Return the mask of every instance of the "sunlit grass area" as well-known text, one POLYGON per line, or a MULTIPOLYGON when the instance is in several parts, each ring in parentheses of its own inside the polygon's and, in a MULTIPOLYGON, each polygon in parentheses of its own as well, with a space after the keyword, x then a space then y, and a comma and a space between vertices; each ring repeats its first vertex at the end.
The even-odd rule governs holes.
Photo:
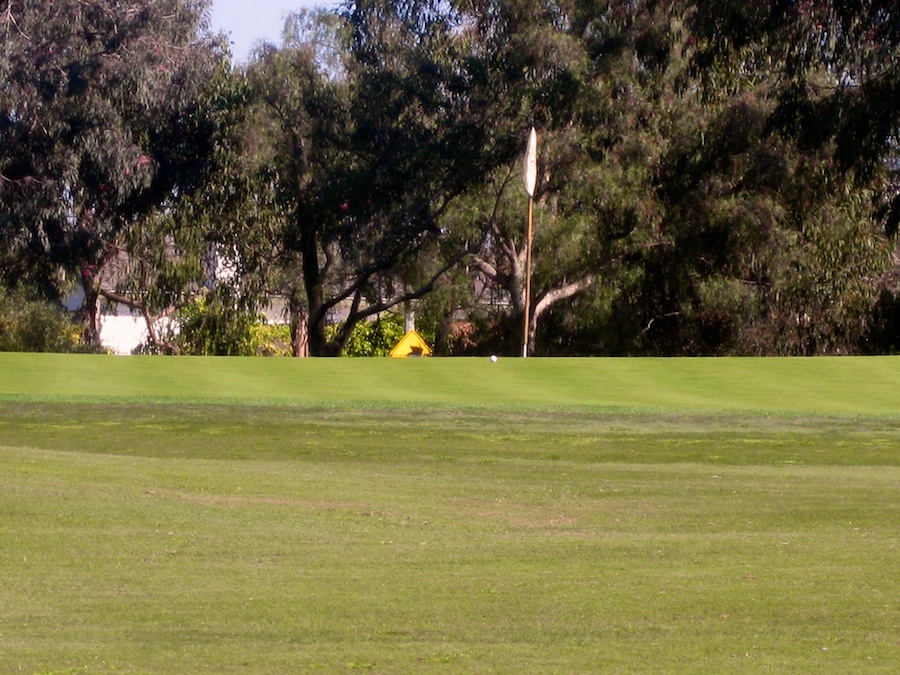
POLYGON ((896 672, 900 667, 895 579, 900 578, 900 423, 895 360, 500 360, 433 361, 82 358, 38 357, 1 355, 0 365, 0 672, 383 672, 896 672))
POLYGON ((233 402, 250 404, 307 405, 326 403, 351 404, 356 406, 421 405, 586 409, 651 409, 655 411, 712 411, 828 415, 897 415, 900 408, 900 357, 803 358, 545 359, 502 358, 495 364, 486 358, 412 359, 286 359, 205 357, 121 357, 90 355, 0 354, 0 397, 7 399, 75 401, 233 402))

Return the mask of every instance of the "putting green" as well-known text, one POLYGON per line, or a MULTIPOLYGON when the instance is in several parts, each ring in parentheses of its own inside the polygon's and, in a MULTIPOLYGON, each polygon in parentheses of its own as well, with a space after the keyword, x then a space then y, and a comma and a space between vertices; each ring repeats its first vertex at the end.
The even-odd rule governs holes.
POLYGON ((370 405, 623 409, 854 416, 900 416, 900 357, 782 358, 569 359, 503 358, 493 364, 488 358, 368 359, 303 359, 196 357, 122 357, 98 355, 0 354, 0 400, 90 400, 227 402, 296 405, 331 403, 370 405))

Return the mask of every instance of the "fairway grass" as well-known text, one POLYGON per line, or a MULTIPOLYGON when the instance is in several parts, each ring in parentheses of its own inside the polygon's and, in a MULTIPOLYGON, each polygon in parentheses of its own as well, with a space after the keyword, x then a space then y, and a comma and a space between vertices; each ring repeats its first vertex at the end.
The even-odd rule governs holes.
POLYGON ((891 673, 900 671, 900 608, 895 599, 900 569, 900 423, 896 360, 501 360, 492 371, 488 359, 406 361, 344 359, 319 361, 38 357, 0 356, 0 673, 197 673, 373 672, 384 673, 757 673, 891 673))

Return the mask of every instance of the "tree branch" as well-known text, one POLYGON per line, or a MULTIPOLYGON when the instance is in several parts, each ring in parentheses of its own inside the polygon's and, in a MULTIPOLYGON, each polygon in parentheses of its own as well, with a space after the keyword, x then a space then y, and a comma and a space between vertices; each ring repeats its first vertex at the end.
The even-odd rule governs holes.
POLYGON ((675 316, 679 316, 683 312, 677 311, 667 313, 651 318, 645 327, 641 332, 641 336, 642 335, 646 334, 651 328, 654 323, 657 319, 669 318, 675 316))
POLYGON ((461 261, 465 256, 469 255, 469 249, 458 253, 454 256, 424 283, 416 289, 391 299, 370 306, 358 312, 357 315, 360 320, 388 310, 402 303, 420 298, 432 291, 437 281, 449 270, 461 261))
POLYGON ((589 274, 584 277, 576 281, 564 285, 546 292, 542 296, 536 305, 533 312, 533 319, 536 323, 538 317, 544 313, 551 306, 556 303, 569 298, 584 290, 594 283, 597 277, 595 274, 589 274))
POLYGON ((496 266, 490 263, 479 256, 475 255, 472 260, 474 266, 484 275, 493 280, 498 279, 500 274, 496 266))
POLYGON ((98 290, 99 295, 109 302, 123 305, 134 311, 140 312, 145 321, 148 333, 148 338, 153 345, 166 351, 172 354, 178 354, 180 350, 173 344, 161 339, 158 334, 155 327, 155 322, 162 318, 170 315, 175 311, 174 307, 170 308, 154 318, 147 307, 141 302, 107 289, 100 287, 98 290))

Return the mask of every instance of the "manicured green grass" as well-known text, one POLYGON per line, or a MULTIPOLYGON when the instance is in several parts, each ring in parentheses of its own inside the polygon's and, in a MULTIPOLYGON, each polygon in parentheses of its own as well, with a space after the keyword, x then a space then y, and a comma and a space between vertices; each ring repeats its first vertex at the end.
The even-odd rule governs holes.
POLYGON ((160 359, 0 355, 0 672, 52 673, 513 672, 770 672, 887 673, 900 671, 900 609, 895 598, 900 569, 900 425, 897 360, 512 360, 360 360, 160 359))
POLYGON ((21 399, 233 402, 296 405, 331 403, 362 405, 419 405, 592 408, 791 413, 822 415, 896 415, 900 409, 900 357, 754 359, 750 358, 695 359, 528 359, 502 358, 495 365, 486 358, 433 359, 298 359, 166 357, 121 357, 88 355, 0 354, 0 397, 21 399))

